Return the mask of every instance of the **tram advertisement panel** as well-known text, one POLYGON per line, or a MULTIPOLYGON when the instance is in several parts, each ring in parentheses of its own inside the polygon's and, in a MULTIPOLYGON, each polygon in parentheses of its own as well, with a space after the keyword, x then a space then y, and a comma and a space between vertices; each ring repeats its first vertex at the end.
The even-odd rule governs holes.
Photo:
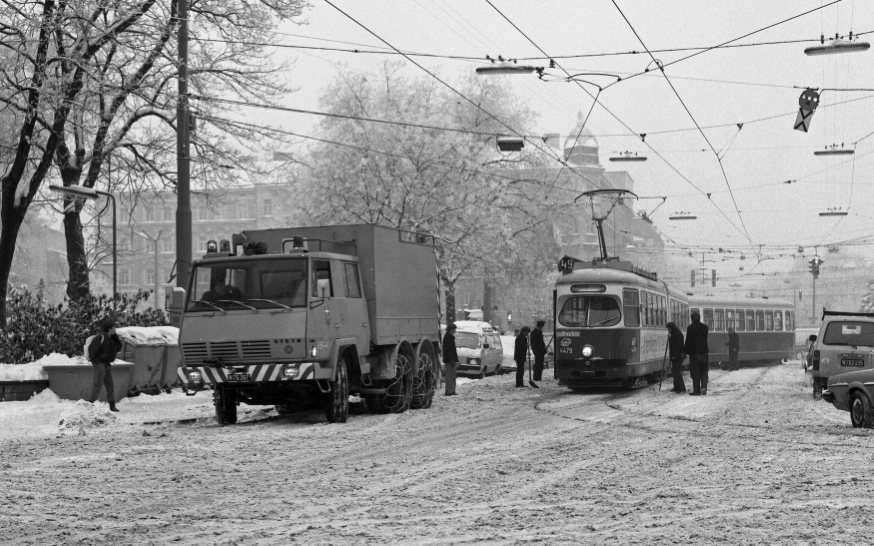
POLYGON ((612 329, 597 330, 557 330, 556 335, 556 360, 624 360, 628 363, 644 362, 663 359, 667 340, 667 332, 662 330, 612 329), (593 351, 591 356, 587 358, 583 354, 583 348, 588 345, 592 347, 593 351))

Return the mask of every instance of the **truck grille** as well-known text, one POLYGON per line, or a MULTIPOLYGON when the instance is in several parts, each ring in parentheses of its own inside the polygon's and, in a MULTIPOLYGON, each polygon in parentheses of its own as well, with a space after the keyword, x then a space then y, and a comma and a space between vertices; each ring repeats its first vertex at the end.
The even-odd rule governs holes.
POLYGON ((208 358, 218 358, 232 362, 267 360, 271 357, 270 341, 266 340, 257 340, 253 341, 237 341, 184 343, 182 347, 185 360, 194 363, 199 363, 208 358))

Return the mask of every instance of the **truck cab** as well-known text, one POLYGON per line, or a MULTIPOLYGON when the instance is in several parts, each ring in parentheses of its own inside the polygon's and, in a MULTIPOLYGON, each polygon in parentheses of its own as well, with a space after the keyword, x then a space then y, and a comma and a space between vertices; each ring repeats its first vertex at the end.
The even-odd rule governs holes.
POLYGON ((213 251, 194 262, 179 333, 184 364, 179 373, 184 386, 192 394, 205 389, 213 390, 218 420, 225 425, 235 422, 237 404, 275 405, 281 414, 323 403, 330 422, 345 422, 348 412, 348 395, 354 393, 364 396, 373 412, 402 411, 411 407, 428 407, 436 385, 437 301, 433 268, 427 277, 406 281, 412 292, 408 298, 402 283, 391 277, 401 269, 393 261, 430 256, 434 261, 433 250, 422 244, 401 247, 398 231, 374 226, 340 226, 329 228, 302 228, 287 230, 266 230, 250 234, 265 239, 254 246, 245 233, 234 238, 234 252, 223 242, 224 252, 213 251), (341 239, 315 237, 335 234, 340 231, 346 236, 341 239))

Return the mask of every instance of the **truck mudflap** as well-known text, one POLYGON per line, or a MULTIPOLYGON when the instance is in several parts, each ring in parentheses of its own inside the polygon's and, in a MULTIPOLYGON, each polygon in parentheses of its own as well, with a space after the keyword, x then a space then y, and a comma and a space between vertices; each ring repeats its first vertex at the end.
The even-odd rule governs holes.
POLYGON ((212 366, 185 366, 178 368, 177 374, 185 389, 199 389, 209 385, 215 385, 221 383, 283 382, 309 380, 314 378, 314 363, 306 363, 290 364, 266 364, 224 367, 212 366), (285 371, 291 369, 296 370, 296 374, 290 374, 285 371))

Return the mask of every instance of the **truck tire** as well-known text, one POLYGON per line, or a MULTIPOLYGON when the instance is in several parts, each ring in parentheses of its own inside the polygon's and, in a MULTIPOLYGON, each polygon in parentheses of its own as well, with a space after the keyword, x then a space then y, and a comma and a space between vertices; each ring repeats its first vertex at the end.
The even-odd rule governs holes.
POLYGON ((410 361, 406 355, 397 353, 396 375, 393 379, 378 381, 376 385, 387 390, 385 394, 375 395, 365 395, 365 401, 370 411, 375 414, 396 413, 401 413, 409 409, 412 397, 412 375, 410 361))
POLYGON ((333 382, 331 392, 326 395, 326 416, 329 423, 345 423, 348 417, 349 393, 348 374, 345 359, 341 357, 337 361, 335 382, 333 382))
POLYGON ((411 409, 426 409, 431 407, 437 384, 437 373, 434 362, 429 354, 423 351, 419 355, 418 363, 419 367, 417 375, 413 378, 412 389, 412 397, 410 405, 411 409))
POLYGON ((220 385, 214 390, 214 401, 217 421, 222 426, 237 423, 237 414, 236 397, 233 391, 226 390, 220 385))

